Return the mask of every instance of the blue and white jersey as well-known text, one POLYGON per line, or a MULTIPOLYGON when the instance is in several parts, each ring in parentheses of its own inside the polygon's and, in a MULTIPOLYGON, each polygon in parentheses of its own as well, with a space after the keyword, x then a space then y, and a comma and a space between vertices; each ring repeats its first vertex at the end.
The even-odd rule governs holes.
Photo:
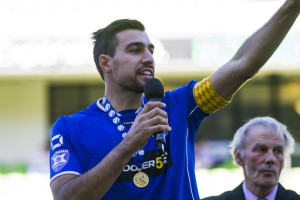
MULTIPOLYGON (((193 87, 198 82, 192 81, 187 85, 171 91, 167 91, 162 101, 168 106, 164 109, 168 114, 169 125, 173 128, 166 136, 165 154, 161 155, 158 153, 153 136, 143 149, 142 156, 135 155, 129 161, 116 181, 112 186, 103 199, 180 199, 200 199, 198 192, 195 174, 195 158, 194 150, 195 136, 200 124, 209 114, 205 113, 198 107, 193 95, 193 87), (149 182, 147 186, 143 188, 136 187, 133 181, 133 177, 138 171, 137 164, 149 178, 149 182)), ((50 175, 51 181, 57 177, 64 174, 73 174, 80 175, 88 171, 101 161, 123 138, 121 133, 117 129, 108 115, 100 104, 98 100, 88 108, 80 112, 67 116, 60 117, 56 122, 53 129, 51 142, 50 161, 50 175)), ((126 110, 119 112, 120 123, 125 127, 125 132, 129 130, 137 114, 135 110, 126 110)), ((144 97, 144 102, 146 105, 147 101, 144 97)))

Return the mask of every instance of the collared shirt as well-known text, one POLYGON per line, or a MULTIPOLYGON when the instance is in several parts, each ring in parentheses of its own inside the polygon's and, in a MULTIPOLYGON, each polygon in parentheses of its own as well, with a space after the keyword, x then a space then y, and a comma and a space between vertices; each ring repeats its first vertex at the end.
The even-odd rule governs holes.
MULTIPOLYGON (((250 191, 248 189, 246 186, 245 182, 244 180, 242 187, 243 185, 243 189, 245 197, 246 200, 255 200, 260 199, 250 191)), ((278 187, 278 183, 273 189, 264 199, 271 200, 275 200, 276 195, 278 187)))

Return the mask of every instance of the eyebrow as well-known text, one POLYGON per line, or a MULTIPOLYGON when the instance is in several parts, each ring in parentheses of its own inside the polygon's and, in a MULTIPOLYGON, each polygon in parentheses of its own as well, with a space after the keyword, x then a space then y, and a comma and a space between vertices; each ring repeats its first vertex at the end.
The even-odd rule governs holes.
MULTIPOLYGON (((138 46, 145 47, 146 45, 144 43, 140 42, 131 42, 133 43, 128 43, 130 44, 126 45, 126 49, 127 49, 133 46, 138 46)), ((153 44, 150 44, 146 47, 154 49, 155 48, 153 44)))
MULTIPOLYGON (((260 143, 256 143, 254 146, 254 148, 258 147, 267 146, 266 144, 260 143)), ((280 144, 276 144, 274 148, 280 148, 284 149, 284 146, 280 144)))

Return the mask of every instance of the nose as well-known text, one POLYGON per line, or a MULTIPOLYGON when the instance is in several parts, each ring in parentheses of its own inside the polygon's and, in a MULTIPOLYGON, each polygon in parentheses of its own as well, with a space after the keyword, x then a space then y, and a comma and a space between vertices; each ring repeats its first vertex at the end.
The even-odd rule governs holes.
POLYGON ((274 164, 276 161, 276 156, 272 150, 271 151, 270 149, 266 155, 266 163, 270 164, 274 164))
POLYGON ((148 64, 153 64, 154 62, 154 58, 152 52, 148 49, 146 49, 143 56, 142 62, 148 64))

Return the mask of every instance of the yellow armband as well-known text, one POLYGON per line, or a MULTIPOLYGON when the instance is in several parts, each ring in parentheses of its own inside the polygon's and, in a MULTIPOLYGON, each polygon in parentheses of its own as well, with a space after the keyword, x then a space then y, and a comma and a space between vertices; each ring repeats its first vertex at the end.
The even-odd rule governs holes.
POLYGON ((212 86, 210 77, 207 77, 201 81, 195 84, 195 85, 193 89, 193 93, 195 100, 197 104, 205 113, 210 114, 216 111, 231 102, 232 98, 232 97, 227 101, 220 96, 214 89, 212 86))

